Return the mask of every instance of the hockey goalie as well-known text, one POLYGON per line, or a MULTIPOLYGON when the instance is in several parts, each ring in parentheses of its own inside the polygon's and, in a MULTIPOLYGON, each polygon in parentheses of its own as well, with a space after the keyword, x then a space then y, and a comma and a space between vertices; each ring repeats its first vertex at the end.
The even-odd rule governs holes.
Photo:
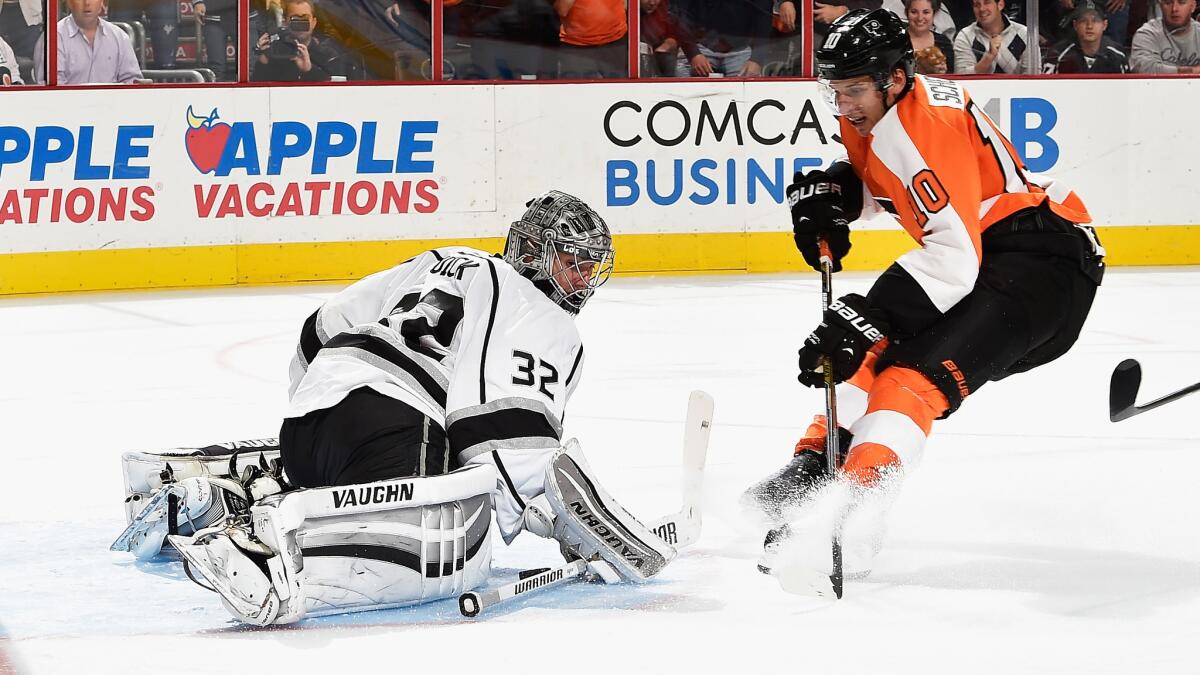
POLYGON ((483 584, 490 571, 493 519, 506 545, 523 531, 557 540, 567 560, 582 559, 606 581, 643 580, 658 574, 676 552, 620 507, 599 485, 575 443, 561 441, 565 406, 581 379, 585 353, 573 319, 613 270, 612 237, 603 219, 580 199, 552 190, 530 201, 523 216, 511 225, 502 257, 463 247, 436 248, 353 284, 329 300, 304 322, 291 368, 290 405, 277 439, 173 453, 129 453, 123 458, 129 525, 112 546, 144 560, 177 550, 191 577, 202 576, 237 620, 256 625, 292 623, 308 616, 414 604, 454 596, 483 584))

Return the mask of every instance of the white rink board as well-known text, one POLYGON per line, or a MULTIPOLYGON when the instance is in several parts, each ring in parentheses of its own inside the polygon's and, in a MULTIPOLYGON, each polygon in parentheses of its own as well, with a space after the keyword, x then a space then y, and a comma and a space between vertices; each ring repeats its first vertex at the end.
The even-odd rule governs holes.
MULTIPOLYGON (((14 91, 6 94, 11 113, 0 126, 0 253, 268 243, 496 237, 527 198, 552 186, 573 192, 602 210, 618 234, 756 232, 778 229, 783 186, 795 168, 823 165, 840 154, 834 119, 819 101, 814 82, 712 82, 687 82, 339 87, 138 89, 125 91, 14 91), (200 119, 217 110, 213 126, 248 131, 225 157, 227 176, 200 170, 204 141, 189 146, 188 108, 200 119), (101 213, 100 202, 124 190, 125 214, 101 213), (398 190, 385 206, 384 189, 389 183, 398 190)), ((1194 222, 1190 201, 1200 137, 1158 112, 1200 107, 1200 91, 1192 80, 990 80, 966 80, 966 86, 1038 170, 1045 170, 1078 189, 1099 225, 1185 225, 1194 222)))

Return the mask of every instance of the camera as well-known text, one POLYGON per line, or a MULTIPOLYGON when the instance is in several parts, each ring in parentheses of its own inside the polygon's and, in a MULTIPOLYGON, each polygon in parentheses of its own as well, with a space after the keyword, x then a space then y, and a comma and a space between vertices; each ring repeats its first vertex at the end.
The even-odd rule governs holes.
POLYGON ((310 20, 305 17, 291 17, 286 25, 269 32, 269 42, 264 51, 269 59, 292 59, 297 53, 297 34, 308 32, 310 28, 310 20))

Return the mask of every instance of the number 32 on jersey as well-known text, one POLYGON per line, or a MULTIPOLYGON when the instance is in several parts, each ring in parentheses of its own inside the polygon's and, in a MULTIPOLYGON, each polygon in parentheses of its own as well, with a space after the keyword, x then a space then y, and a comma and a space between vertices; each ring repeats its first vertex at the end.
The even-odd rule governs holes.
POLYGON ((518 373, 512 377, 512 384, 535 388, 552 401, 556 397, 549 387, 558 382, 559 371, 553 364, 538 358, 525 351, 514 349, 512 354, 518 373))

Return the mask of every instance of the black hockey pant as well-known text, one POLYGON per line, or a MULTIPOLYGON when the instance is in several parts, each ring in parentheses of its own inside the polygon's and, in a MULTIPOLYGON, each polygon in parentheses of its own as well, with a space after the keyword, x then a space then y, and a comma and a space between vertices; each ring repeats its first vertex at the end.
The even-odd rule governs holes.
POLYGON ((1022 211, 994 224, 983 233, 983 258, 974 290, 931 326, 915 336, 898 338, 883 352, 876 368, 878 373, 892 364, 912 368, 927 377, 946 397, 950 405, 943 418, 953 413, 967 396, 986 383, 1034 368, 1062 356, 1076 342, 1103 275, 1103 262, 1091 244, 1094 234, 1086 233, 1044 207, 1022 211))
POLYGON ((329 408, 311 412, 302 417, 285 419, 280 430, 280 454, 286 474, 292 485, 299 487, 317 487, 357 484, 392 478, 443 474, 461 467, 451 455, 445 432, 439 424, 406 404, 378 393, 366 386, 351 392, 339 403, 329 408))

